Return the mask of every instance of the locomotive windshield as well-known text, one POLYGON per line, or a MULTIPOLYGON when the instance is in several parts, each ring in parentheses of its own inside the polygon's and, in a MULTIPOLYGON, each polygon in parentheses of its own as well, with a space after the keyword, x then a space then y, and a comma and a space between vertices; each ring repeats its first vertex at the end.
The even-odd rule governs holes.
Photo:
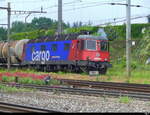
POLYGON ((101 51, 108 51, 108 42, 104 41, 103 40, 100 44, 101 51))
POLYGON ((94 40, 86 40, 85 44, 85 48, 91 50, 96 50, 96 41, 94 40))

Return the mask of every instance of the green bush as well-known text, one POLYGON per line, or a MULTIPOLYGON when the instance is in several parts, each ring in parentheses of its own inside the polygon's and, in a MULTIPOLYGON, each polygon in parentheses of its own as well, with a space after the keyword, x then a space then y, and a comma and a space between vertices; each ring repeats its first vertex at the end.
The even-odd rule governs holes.
POLYGON ((11 39, 15 40, 28 39, 35 39, 40 37, 45 36, 45 30, 37 30, 29 32, 15 33, 10 36, 11 38, 11 39))
POLYGON ((50 30, 45 31, 45 35, 48 36, 54 35, 56 31, 57 30, 52 29, 50 30))
POLYGON ((5 82, 14 82, 15 81, 15 77, 10 77, 2 76, 2 81, 5 82))
POLYGON ((32 78, 20 78, 19 81, 19 83, 26 84, 32 84, 33 82, 32 78))
POLYGON ((127 96, 122 96, 124 97, 120 97, 119 100, 120 103, 129 103, 132 99, 131 98, 127 96))
POLYGON ((60 81, 52 79, 53 80, 50 80, 48 84, 53 85, 60 85, 61 84, 60 81))
POLYGON ((81 26, 83 27, 73 28, 69 28, 65 30, 66 34, 71 33, 78 33, 82 31, 90 31, 94 33, 95 32, 97 32, 98 28, 99 27, 86 26, 81 26))
POLYGON ((35 81, 34 79, 32 83, 35 84, 40 85, 44 85, 46 83, 42 80, 40 80, 36 79, 35 81))
MULTIPOLYGON (((78 33, 82 31, 89 31, 93 33, 93 35, 98 35, 97 32, 99 28, 104 28, 105 31, 108 37, 108 39, 114 41, 112 40, 116 40, 120 39, 118 40, 125 39, 126 37, 126 25, 124 24, 125 25, 121 25, 113 26, 109 25, 105 27, 99 27, 85 26, 74 28, 69 28, 65 29, 65 34, 72 33, 78 33)), ((40 30, 36 30, 28 32, 16 33, 12 33, 11 35, 11 39, 15 40, 28 39, 34 39, 38 38, 42 36, 47 36, 54 35, 56 31, 55 29, 50 29, 46 30, 42 29, 40 30)), ((130 31, 132 31, 131 35, 132 39, 134 38, 138 39, 136 38, 142 38, 143 36, 142 32, 141 32, 143 28, 148 27, 150 27, 150 24, 133 24, 131 25, 132 30, 130 31)))
POLYGON ((139 55, 142 61, 145 62, 148 57, 150 56, 150 51, 149 53, 150 49, 150 26, 145 32, 143 35, 143 39, 140 43, 139 49, 141 49, 136 53, 139 53, 139 55))
POLYGON ((131 67, 132 69, 136 69, 138 64, 136 61, 132 61, 131 63, 131 67))

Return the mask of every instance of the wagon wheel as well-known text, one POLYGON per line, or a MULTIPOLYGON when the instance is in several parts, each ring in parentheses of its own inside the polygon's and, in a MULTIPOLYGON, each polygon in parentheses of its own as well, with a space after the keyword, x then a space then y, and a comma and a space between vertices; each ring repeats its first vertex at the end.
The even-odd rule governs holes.
POLYGON ((100 69, 99 72, 101 74, 106 74, 107 70, 107 69, 106 65, 105 67, 100 69))
POLYGON ((74 68, 73 65, 68 65, 68 72, 71 72, 69 73, 73 72, 74 68))
POLYGON ((88 67, 80 67, 81 71, 85 73, 88 73, 89 69, 88 71, 88 67))

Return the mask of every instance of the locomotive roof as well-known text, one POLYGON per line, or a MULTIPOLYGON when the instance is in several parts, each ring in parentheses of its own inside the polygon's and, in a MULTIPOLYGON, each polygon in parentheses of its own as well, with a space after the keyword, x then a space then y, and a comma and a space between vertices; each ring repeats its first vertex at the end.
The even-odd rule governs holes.
POLYGON ((99 40, 107 40, 109 39, 99 36, 87 35, 80 35, 79 34, 78 39, 86 39, 99 40))
POLYGON ((101 40, 107 40, 109 39, 105 38, 99 36, 87 35, 81 35, 81 33, 76 33, 74 34, 62 34, 51 36, 45 36, 40 38, 29 40, 28 44, 29 43, 37 43, 41 42, 56 41, 60 41, 69 40, 82 39, 86 39, 101 40))

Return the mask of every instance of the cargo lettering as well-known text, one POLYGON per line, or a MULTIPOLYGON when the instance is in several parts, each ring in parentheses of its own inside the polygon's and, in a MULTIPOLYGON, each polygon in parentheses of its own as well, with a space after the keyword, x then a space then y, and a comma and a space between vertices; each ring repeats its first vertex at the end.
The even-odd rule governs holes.
POLYGON ((32 61, 48 61, 50 58, 50 52, 48 51, 35 51, 33 52, 32 53, 32 61))

